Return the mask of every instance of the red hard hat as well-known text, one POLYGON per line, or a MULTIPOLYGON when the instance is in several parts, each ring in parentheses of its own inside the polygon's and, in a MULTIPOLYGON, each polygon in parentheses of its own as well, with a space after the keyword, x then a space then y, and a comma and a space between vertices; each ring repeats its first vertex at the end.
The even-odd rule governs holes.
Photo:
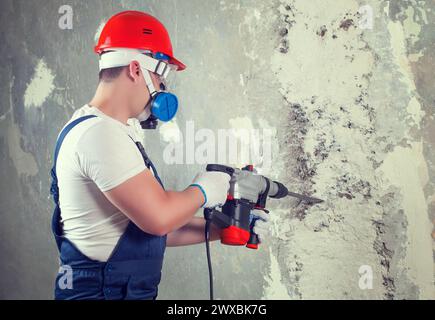
POLYGON ((111 17, 105 25, 101 33, 97 44, 94 49, 96 53, 100 54, 106 50, 112 48, 127 48, 151 51, 154 56, 156 53, 164 54, 169 57, 169 63, 177 66, 179 72, 187 67, 174 57, 172 46, 168 32, 162 23, 151 15, 138 11, 123 11, 111 17))

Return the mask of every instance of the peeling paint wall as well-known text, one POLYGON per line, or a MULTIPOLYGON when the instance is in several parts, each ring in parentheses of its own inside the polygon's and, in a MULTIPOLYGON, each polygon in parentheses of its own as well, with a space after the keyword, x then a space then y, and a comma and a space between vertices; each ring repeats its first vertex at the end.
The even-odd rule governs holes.
MULTIPOLYGON (((163 21, 172 37, 175 52, 189 69, 178 74, 173 86, 182 106, 176 120, 152 132, 139 132, 168 189, 184 189, 203 164, 165 164, 163 151, 170 143, 182 141, 190 122, 198 129, 263 128, 273 129, 272 143, 273 167, 257 165, 261 172, 288 185, 292 191, 308 193, 327 201, 310 207, 291 199, 270 202, 272 226, 271 234, 258 252, 212 243, 216 297, 225 299, 435 299, 434 275, 435 167, 434 79, 435 63, 435 5, 434 1, 400 0, 339 0, 209 1, 206 6, 203 1, 67 1, 74 13, 73 30, 61 30, 58 25, 60 1, 4 1, 0 3, 1 45, 0 113, 1 187, 0 200, 0 298, 51 298, 53 281, 57 270, 56 249, 50 233, 51 201, 49 194, 49 173, 53 147, 58 131, 72 114, 92 97, 97 81, 97 59, 92 51, 99 30, 106 19, 116 12, 127 9, 148 11, 163 21), (368 268, 374 273, 372 289, 360 289, 361 271, 368 268)), ((208 295, 207 269, 203 244, 182 248, 167 248, 159 299, 206 299, 208 295)))

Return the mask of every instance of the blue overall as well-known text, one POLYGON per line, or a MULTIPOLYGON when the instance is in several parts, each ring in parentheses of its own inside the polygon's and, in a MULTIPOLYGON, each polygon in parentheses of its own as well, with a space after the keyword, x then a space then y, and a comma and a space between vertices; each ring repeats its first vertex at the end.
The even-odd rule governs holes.
MULTIPOLYGON (((158 292, 158 285, 160 281, 162 265, 166 244, 166 236, 157 236, 149 234, 139 229, 133 222, 129 222, 125 231, 120 238, 107 262, 96 261, 89 258, 79 251, 71 241, 64 237, 61 222, 59 200, 59 191, 57 183, 56 168, 57 157, 64 138, 72 128, 87 119, 95 117, 93 114, 79 118, 68 124, 60 134, 56 144, 53 167, 51 171, 52 178, 51 191, 55 205, 52 220, 52 229, 60 255, 60 261, 61 265, 55 282, 55 299, 156 299, 158 292), (65 285, 65 278, 72 269, 72 286, 65 285)), ((145 152, 140 142, 135 142, 141 153, 148 168, 152 167, 157 180, 162 184, 154 167, 145 152)))

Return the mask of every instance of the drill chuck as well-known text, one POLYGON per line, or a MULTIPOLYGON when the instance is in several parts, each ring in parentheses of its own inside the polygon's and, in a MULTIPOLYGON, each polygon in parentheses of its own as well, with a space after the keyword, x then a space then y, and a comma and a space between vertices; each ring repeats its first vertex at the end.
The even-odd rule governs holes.
POLYGON ((288 194, 288 189, 281 183, 276 181, 272 181, 271 183, 270 181, 270 186, 269 197, 276 199, 279 199, 287 196, 288 194))

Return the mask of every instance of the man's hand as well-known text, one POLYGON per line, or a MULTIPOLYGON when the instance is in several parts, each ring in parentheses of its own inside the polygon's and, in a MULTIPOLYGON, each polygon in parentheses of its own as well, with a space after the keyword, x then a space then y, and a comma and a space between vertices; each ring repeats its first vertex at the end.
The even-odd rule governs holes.
POLYGON ((228 174, 222 172, 210 171, 198 173, 193 182, 190 186, 194 186, 199 188, 204 196, 204 202, 201 207, 212 208, 218 205, 221 205, 225 203, 230 186, 229 182, 231 178, 228 174))
POLYGON ((258 236, 259 241, 261 242, 263 241, 265 236, 270 234, 270 225, 269 221, 270 217, 267 213, 262 210, 256 209, 251 210, 252 219, 256 219, 253 230, 258 236))

